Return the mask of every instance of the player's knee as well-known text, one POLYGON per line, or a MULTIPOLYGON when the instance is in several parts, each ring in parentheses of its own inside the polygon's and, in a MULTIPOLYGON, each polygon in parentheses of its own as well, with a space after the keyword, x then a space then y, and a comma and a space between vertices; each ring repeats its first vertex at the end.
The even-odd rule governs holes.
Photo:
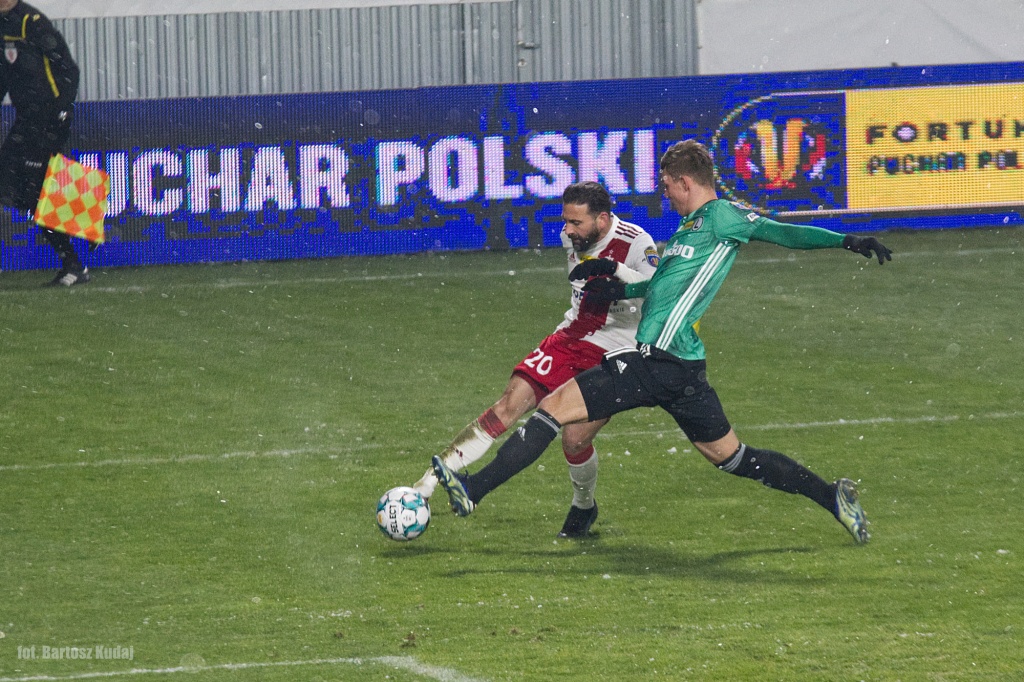
POLYGON ((563 431, 563 453, 567 462, 571 465, 580 465, 588 461, 593 455, 595 450, 590 439, 585 440, 575 439, 568 436, 563 431))
POLYGON ((491 407, 490 412, 507 428, 517 421, 534 406, 533 401, 525 400, 510 393, 506 393, 491 407))
POLYGON ((503 396, 487 411, 495 416, 502 424, 506 428, 518 419, 522 412, 518 414, 513 410, 509 401, 503 396))
POLYGON ((586 403, 575 381, 571 380, 540 401, 537 409, 542 409, 559 421, 562 425, 588 421, 588 411, 586 403))

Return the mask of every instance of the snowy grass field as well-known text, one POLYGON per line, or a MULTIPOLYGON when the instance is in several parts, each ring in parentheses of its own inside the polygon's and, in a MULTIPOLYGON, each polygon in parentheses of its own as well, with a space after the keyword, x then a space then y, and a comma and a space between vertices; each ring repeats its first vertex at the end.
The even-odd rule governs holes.
POLYGON ((59 291, 37 286, 53 273, 0 273, 0 682, 39 680, 640 680, 1019 680, 1024 669, 1020 448, 1024 434, 1024 232, 1002 229, 883 234, 895 257, 883 267, 844 251, 792 252, 758 243, 743 247, 733 273, 702 323, 710 375, 742 440, 796 457, 824 476, 859 478, 873 542, 859 548, 830 516, 806 501, 718 472, 699 457, 662 412, 641 410, 617 416, 599 437, 601 514, 591 540, 555 541, 571 495, 558 445, 464 520, 452 516, 439 492, 427 534, 405 545, 384 539, 374 524, 375 499, 390 486, 415 482, 439 448, 501 393, 511 368, 554 328, 569 301, 561 250, 99 270, 90 285, 59 291))

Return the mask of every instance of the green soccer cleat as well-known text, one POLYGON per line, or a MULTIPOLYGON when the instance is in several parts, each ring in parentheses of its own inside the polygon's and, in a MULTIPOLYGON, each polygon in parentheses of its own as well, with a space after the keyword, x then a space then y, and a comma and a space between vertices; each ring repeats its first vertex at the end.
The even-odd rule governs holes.
POLYGON ((460 517, 465 517, 473 512, 475 505, 470 498, 463 478, 445 464, 440 456, 433 456, 432 461, 432 467, 440 485, 445 489, 449 497, 449 504, 453 512, 460 517))
POLYGON ((836 490, 836 508, 835 515, 837 519, 848 531, 853 537, 857 544, 866 544, 869 540, 870 536, 867 529, 868 524, 865 513, 858 500, 859 494, 853 480, 842 478, 835 482, 836 490))
POLYGON ((595 501, 593 508, 587 509, 583 509, 572 505, 561 530, 556 537, 560 538, 575 539, 586 537, 589 533, 590 528, 598 516, 598 507, 595 501))

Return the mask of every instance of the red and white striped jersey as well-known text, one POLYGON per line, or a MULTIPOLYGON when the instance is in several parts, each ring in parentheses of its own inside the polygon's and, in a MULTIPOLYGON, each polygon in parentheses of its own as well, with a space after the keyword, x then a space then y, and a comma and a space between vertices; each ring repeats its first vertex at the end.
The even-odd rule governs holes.
MULTIPOLYGON (((610 302, 585 301, 582 290, 585 280, 572 281, 571 306, 556 330, 567 334, 573 338, 585 340, 607 350, 636 345, 635 336, 640 318, 641 299, 632 299, 610 302)), ((651 279, 659 261, 659 256, 653 240, 641 227, 621 220, 613 214, 611 227, 605 237, 584 252, 576 253, 566 235, 562 235, 563 245, 567 247, 568 272, 580 262, 590 258, 603 258, 615 260, 620 264, 616 273, 617 278, 627 283, 651 279)))

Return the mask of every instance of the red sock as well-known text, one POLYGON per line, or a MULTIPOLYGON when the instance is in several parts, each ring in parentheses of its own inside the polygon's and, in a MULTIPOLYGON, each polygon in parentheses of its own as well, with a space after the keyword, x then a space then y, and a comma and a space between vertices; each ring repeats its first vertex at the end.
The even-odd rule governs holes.
POLYGON ((477 422, 489 436, 496 439, 506 431, 506 427, 490 407, 485 412, 478 417, 477 422))
POLYGON ((563 452, 568 463, 572 465, 581 465, 588 461, 595 452, 594 446, 592 444, 580 452, 573 454, 571 454, 565 450, 563 444, 563 452))

